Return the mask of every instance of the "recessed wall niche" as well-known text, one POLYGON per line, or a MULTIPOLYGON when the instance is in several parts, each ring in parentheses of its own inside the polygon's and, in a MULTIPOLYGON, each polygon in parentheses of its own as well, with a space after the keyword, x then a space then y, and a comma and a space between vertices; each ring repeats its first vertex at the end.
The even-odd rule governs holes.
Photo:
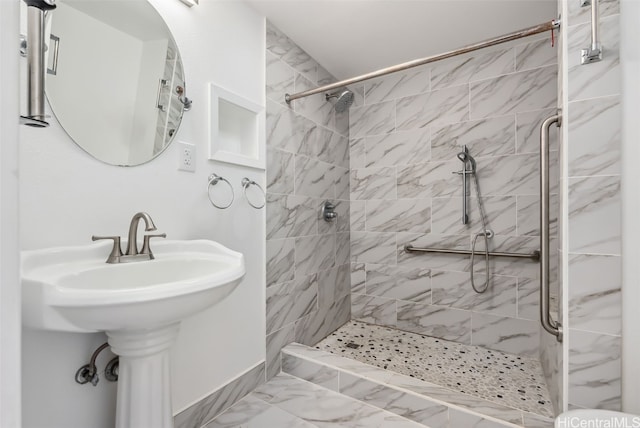
POLYGON ((264 108, 241 96, 220 87, 214 84, 210 84, 210 104, 209 159, 261 169, 265 169, 264 126, 264 108))

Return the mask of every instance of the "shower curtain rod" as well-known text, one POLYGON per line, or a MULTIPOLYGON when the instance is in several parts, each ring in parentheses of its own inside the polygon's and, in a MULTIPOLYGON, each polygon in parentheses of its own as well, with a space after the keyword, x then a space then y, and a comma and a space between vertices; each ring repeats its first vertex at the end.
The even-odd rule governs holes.
POLYGON ((285 100, 288 104, 293 100, 324 92, 329 91, 374 78, 401 71, 418 66, 448 58, 507 42, 530 36, 548 31, 552 31, 560 27, 560 20, 553 20, 548 22, 490 39, 445 53, 423 58, 410 61, 344 80, 302 92, 291 94, 285 94, 285 100))

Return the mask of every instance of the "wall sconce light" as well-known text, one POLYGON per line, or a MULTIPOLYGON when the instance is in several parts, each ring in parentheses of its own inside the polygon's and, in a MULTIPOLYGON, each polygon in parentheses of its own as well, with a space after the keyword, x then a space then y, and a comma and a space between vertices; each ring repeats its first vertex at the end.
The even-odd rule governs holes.
POLYGON ((199 0, 181 0, 182 2, 190 7, 194 6, 199 4, 199 0))

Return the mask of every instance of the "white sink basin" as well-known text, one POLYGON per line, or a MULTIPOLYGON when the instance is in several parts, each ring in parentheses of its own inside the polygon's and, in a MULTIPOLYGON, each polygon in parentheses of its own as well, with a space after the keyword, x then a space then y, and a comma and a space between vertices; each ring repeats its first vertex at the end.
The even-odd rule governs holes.
POLYGON ((154 241, 153 250, 155 260, 115 264, 105 263, 112 244, 105 242, 82 246, 53 248, 22 252, 23 321, 25 325, 40 329, 73 332, 91 332, 157 328, 177 322, 218 302, 230 293, 244 276, 245 270, 243 255, 214 242, 205 240, 183 241, 154 241))
POLYGON ((111 244, 103 242, 83 246, 54 248, 22 252, 22 279, 23 323, 30 327, 47 330, 73 332, 106 332, 112 351, 119 356, 119 373, 116 412, 116 428, 142 427, 173 428, 170 387, 170 348, 177 337, 181 320, 219 302, 235 288, 245 274, 244 256, 212 241, 197 240, 193 241, 167 241, 153 242, 154 260, 115 264, 107 264, 106 260, 111 250, 111 244))

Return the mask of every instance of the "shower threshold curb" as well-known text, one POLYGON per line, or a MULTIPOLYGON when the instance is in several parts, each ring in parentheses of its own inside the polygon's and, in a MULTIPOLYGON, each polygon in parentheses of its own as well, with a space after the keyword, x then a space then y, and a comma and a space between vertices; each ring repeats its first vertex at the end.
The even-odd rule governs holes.
POLYGON ((483 428, 512 427, 541 428, 553 426, 553 419, 495 403, 414 378, 393 372, 314 348, 296 343, 291 343, 281 350, 282 371, 289 374, 407 418, 433 428, 472 426, 480 423, 483 428))

